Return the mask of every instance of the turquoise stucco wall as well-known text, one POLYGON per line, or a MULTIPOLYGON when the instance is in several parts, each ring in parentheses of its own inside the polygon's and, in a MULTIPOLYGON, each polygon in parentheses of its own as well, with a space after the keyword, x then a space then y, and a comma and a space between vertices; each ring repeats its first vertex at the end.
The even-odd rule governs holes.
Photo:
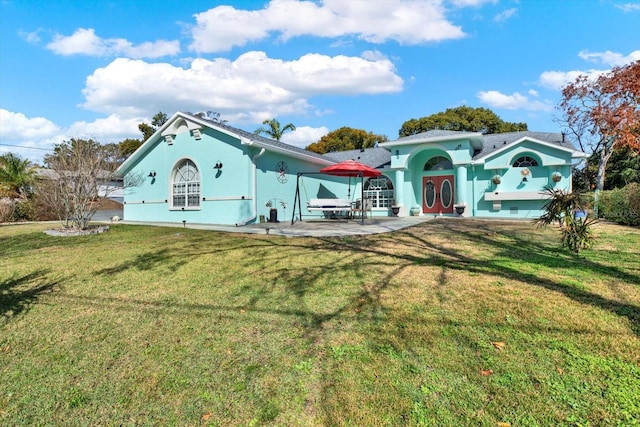
POLYGON ((471 188, 472 177, 468 168, 473 152, 470 141, 466 139, 455 139, 448 141, 444 141, 436 144, 432 143, 427 144, 419 143, 412 145, 397 147, 398 154, 396 155, 396 148, 392 148, 391 165, 392 169, 399 168, 404 169, 403 182, 397 184, 394 173, 389 174, 395 185, 402 185, 402 199, 396 201, 403 205, 407 216, 409 207, 422 205, 422 177, 433 175, 454 175, 455 185, 457 190, 454 194, 456 205, 459 201, 458 196, 463 195, 464 199, 459 202, 470 204, 471 188), (451 160, 453 168, 449 170, 436 172, 423 170, 425 164, 431 157, 442 156, 451 160), (461 166, 467 168, 467 173, 463 174, 456 169, 461 166), (458 179, 462 175, 466 177, 462 180, 458 179))
MULTIPOLYGON (((234 224, 259 221, 262 214, 268 220, 269 208, 265 205, 269 199, 278 211, 278 221, 291 220, 298 172, 317 172, 326 165, 267 150, 260 156, 261 148, 243 144, 237 138, 210 128, 204 128, 201 139, 195 139, 190 132, 182 132, 174 136, 172 145, 159 138, 129 170, 130 175, 139 175, 143 178, 140 185, 125 190, 124 218, 129 221, 191 223, 234 224), (177 164, 184 159, 191 159, 196 165, 200 174, 201 206, 194 209, 172 209, 170 202, 172 172, 177 164), (280 161, 286 162, 289 172, 285 183, 277 178, 281 175, 275 168, 280 161), (219 171, 212 166, 220 162, 224 165, 219 171), (255 181, 253 174, 253 162, 256 158, 255 181), (156 172, 155 178, 147 177, 152 170, 156 172)), ((307 193, 309 198, 326 197, 347 197, 347 178, 319 175, 304 176, 302 183, 305 191, 301 190, 301 206, 306 209, 307 193)), ((306 217, 309 213, 305 210, 302 214, 306 217)))
MULTIPOLYGON (((190 131, 180 131, 177 127, 173 142, 169 145, 161 136, 128 168, 129 174, 142 176, 140 185, 125 190, 124 218, 129 221, 209 223, 214 224, 234 224, 260 221, 260 216, 269 219, 269 208, 265 205, 269 200, 277 210, 279 221, 291 221, 298 172, 318 174, 304 174, 299 184, 303 219, 323 216, 320 212, 311 213, 306 210, 306 202, 313 198, 348 198, 354 201, 360 197, 361 185, 359 180, 316 173, 328 163, 316 159, 273 149, 261 152, 261 148, 248 144, 242 144, 238 138, 213 128, 202 128, 202 139, 196 139, 190 131), (189 158, 198 166, 201 182, 201 206, 196 209, 172 209, 169 198, 171 193, 170 179, 177 162, 189 158), (283 181, 277 168, 278 162, 286 162, 288 169, 287 179, 283 181), (220 171, 212 167, 219 161, 224 165, 220 171), (152 170, 156 172, 155 179, 147 177, 152 170), (256 164, 254 175, 254 157, 256 164)), ((409 215, 410 207, 422 204, 422 177, 432 175, 455 175, 454 203, 467 205, 465 216, 513 218, 532 218, 541 215, 544 200, 528 199, 522 195, 536 195, 547 185, 571 190, 571 152, 531 141, 525 141, 489 156, 476 164, 472 163, 473 148, 470 140, 461 139, 411 144, 391 147, 391 166, 382 173, 393 181, 396 194, 396 203, 403 206, 402 215, 409 215), (524 155, 536 158, 541 166, 531 167, 527 182, 522 182, 521 168, 512 168, 513 159, 524 155), (423 170, 424 164, 434 156, 442 156, 451 160, 452 170, 434 172, 423 170), (553 172, 561 173, 562 179, 558 184, 550 180, 553 172), (501 175, 502 181, 498 187, 490 181, 495 174, 501 175), (488 193, 493 197, 502 197, 498 207, 495 201, 486 199, 488 193)), ((389 216, 388 207, 372 211, 374 216, 389 216)), ((296 220, 301 216, 298 210, 296 220)))
POLYGON ((392 169, 403 169, 403 174, 390 174, 395 185, 402 185, 402 204, 408 209, 413 206, 422 204, 422 177, 439 174, 454 174, 455 184, 455 203, 467 205, 464 216, 522 218, 535 218, 543 213, 542 208, 546 201, 540 199, 539 194, 547 184, 555 188, 571 189, 571 152, 531 141, 524 141, 486 158, 483 163, 472 164, 473 149, 469 141, 464 139, 434 143, 407 145, 392 149, 392 169), (451 159, 454 168, 446 171, 431 172, 423 170, 424 164, 433 156, 441 156, 451 159), (527 182, 522 181, 521 169, 510 166, 516 158, 527 155, 536 158, 540 166, 528 168, 531 173, 527 178, 527 182), (499 191, 505 198, 498 204, 491 200, 485 200, 485 193, 499 191), (502 176, 502 183, 497 187, 490 179, 497 174, 502 176), (551 179, 554 172, 562 176, 561 181, 556 183, 551 179), (402 176, 402 182, 396 183, 395 176, 402 176))

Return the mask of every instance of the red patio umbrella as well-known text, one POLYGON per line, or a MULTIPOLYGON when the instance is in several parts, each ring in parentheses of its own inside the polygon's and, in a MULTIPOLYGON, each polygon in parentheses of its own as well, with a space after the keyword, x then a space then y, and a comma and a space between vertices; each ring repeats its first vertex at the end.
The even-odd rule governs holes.
MULTIPOLYGON (((365 204, 364 195, 364 177, 376 177, 381 175, 380 171, 367 165, 361 163, 353 160, 347 160, 321 169, 320 172, 328 175, 349 177, 360 177, 362 181, 361 186, 362 219, 362 223, 364 224, 364 202, 365 204)), ((350 191, 350 184, 349 186, 349 193, 350 191)))
POLYGON ((382 175, 380 171, 369 166, 353 160, 347 160, 321 169, 320 172, 327 174, 336 176, 357 177, 374 177, 382 175))

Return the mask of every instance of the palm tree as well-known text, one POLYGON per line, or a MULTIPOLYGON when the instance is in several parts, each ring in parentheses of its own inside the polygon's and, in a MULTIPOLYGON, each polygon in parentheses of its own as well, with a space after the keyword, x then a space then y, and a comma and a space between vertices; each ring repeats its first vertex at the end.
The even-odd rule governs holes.
POLYGON ((272 119, 267 119, 262 122, 263 125, 268 125, 268 128, 262 127, 256 129, 254 133, 258 135, 263 134, 267 134, 273 139, 279 141, 283 135, 287 130, 295 131, 296 127, 291 123, 286 124, 282 129, 280 123, 276 118, 272 119))
POLYGON ((27 196, 29 192, 29 187, 35 182, 35 169, 31 166, 31 162, 27 159, 23 159, 17 155, 12 153, 8 153, 0 156, 0 190, 8 196, 17 198, 27 196))
POLYGON ((595 239, 590 228, 598 221, 588 214, 587 207, 588 203, 584 192, 580 191, 576 191, 572 192, 547 186, 545 186, 543 192, 548 197, 548 201, 543 208, 544 214, 533 221, 538 226, 546 226, 556 222, 560 229, 562 237, 562 243, 575 253, 579 253, 580 249, 587 249, 591 247, 595 239))

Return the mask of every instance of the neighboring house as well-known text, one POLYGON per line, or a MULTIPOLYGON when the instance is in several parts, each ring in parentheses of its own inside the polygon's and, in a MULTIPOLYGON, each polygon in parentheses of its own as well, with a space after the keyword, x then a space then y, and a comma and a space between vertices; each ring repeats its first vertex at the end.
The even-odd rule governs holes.
POLYGON ((392 204, 399 207, 399 215, 420 214, 531 218, 540 215, 544 202, 541 190, 548 184, 571 190, 571 164, 583 155, 559 134, 528 132, 487 135, 464 132, 432 131, 381 144, 375 148, 332 153, 321 155, 219 123, 178 112, 121 165, 115 175, 128 179, 143 178, 138 186, 126 188, 124 196, 124 218, 129 221, 225 224, 243 225, 269 218, 269 205, 278 211, 278 220, 290 220, 296 189, 299 185, 303 219, 323 214, 305 211, 306 201, 318 198, 349 198, 355 201, 361 194, 361 180, 318 174, 320 169, 344 160, 352 159, 379 169, 383 175, 364 180, 364 196, 372 200, 372 215, 390 216, 392 204), (491 179, 500 175, 500 183, 495 185, 491 179))

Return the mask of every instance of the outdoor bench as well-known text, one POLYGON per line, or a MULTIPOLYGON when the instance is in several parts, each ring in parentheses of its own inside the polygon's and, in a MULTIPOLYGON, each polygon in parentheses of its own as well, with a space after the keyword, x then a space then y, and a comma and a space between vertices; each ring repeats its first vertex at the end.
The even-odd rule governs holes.
POLYGON ((320 199, 310 199, 307 203, 307 211, 328 211, 332 212, 341 211, 352 211, 352 205, 351 201, 347 199, 327 198, 320 199))

